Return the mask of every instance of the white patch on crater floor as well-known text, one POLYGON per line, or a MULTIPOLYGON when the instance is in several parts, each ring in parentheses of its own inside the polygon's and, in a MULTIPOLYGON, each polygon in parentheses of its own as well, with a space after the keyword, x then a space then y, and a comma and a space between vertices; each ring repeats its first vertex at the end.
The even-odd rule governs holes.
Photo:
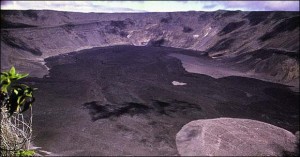
POLYGON ((198 38, 199 36, 200 35, 197 34, 193 35, 193 38, 198 38))
POLYGON ((183 86, 181 85, 186 85, 187 83, 175 81, 172 81, 172 84, 176 86, 180 85, 183 86))

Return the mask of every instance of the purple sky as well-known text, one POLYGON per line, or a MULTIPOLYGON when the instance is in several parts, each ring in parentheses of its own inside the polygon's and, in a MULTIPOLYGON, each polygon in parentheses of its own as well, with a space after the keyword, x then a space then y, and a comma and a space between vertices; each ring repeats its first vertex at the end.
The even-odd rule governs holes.
POLYGON ((22 10, 33 9, 38 10, 42 9, 55 10, 65 11, 86 12, 161 12, 184 11, 188 11, 192 10, 197 11, 213 11, 221 9, 222 10, 231 10, 254 11, 272 11, 276 10, 285 11, 299 11, 299 1, 1 1, 1 9, 6 10, 12 10, 10 9, 18 10, 22 10))

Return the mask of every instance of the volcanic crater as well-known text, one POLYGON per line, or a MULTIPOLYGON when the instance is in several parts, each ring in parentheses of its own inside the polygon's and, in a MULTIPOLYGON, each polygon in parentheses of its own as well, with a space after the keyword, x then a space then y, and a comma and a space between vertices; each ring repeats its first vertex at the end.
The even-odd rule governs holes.
POLYGON ((175 139, 177 132, 186 124, 193 120, 225 117, 236 118, 244 118, 262 121, 285 129, 293 133, 299 131, 299 12, 252 12, 236 11, 194 12, 150 13, 83 13, 42 10, 13 11, 3 10, 1 14, 1 70, 7 70, 13 65, 22 72, 30 73, 30 77, 22 81, 38 89, 35 93, 36 101, 33 107, 33 128, 34 144, 56 154, 67 155, 178 155, 175 139))

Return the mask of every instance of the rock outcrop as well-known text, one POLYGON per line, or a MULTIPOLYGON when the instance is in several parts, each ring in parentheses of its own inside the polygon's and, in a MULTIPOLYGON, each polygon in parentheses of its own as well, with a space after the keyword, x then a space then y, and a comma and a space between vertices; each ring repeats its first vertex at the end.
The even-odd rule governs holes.
POLYGON ((247 119, 227 118, 215 118, 217 119, 196 120, 185 125, 176 135, 176 143, 179 154, 183 156, 282 156, 288 154, 293 154, 296 150, 296 144, 297 140, 295 135, 288 131, 270 124, 254 120, 247 119))
POLYGON ((197 12, 193 11, 187 12, 157 13, 86 13, 64 12, 46 10, 42 11, 33 10, 19 11, 4 11, 1 12, 1 69, 8 69, 11 65, 15 65, 19 70, 30 71, 31 75, 38 75, 42 76, 47 73, 47 69, 43 64, 43 60, 48 57, 88 48, 118 45, 127 45, 146 46, 146 45, 171 47, 195 50, 200 51, 205 51, 207 55, 215 59, 223 60, 230 65, 238 68, 238 70, 256 73, 271 81, 287 84, 292 84, 299 81, 299 12, 251 12, 233 11, 197 12))

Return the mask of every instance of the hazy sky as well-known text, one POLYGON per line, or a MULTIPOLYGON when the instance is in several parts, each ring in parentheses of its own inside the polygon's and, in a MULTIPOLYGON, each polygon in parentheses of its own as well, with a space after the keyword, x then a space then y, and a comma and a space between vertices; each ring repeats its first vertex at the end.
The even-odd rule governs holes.
POLYGON ((192 10, 199 11, 213 11, 221 9, 224 10, 231 10, 254 11, 272 11, 276 10, 291 11, 299 11, 299 1, 1 1, 1 9, 6 10, 8 9, 21 10, 33 9, 38 10, 44 9, 53 10, 67 11, 84 12, 161 12, 184 11, 188 11, 192 10))

